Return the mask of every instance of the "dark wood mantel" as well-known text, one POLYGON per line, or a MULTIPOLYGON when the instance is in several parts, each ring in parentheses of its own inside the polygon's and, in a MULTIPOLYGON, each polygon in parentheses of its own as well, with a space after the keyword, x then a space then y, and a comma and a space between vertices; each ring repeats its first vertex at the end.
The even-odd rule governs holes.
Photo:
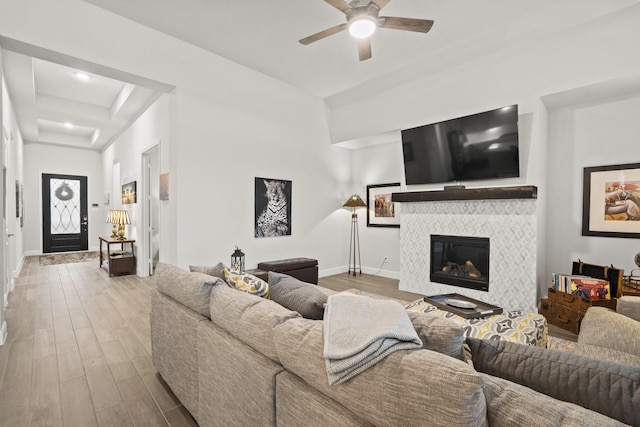
POLYGON ((537 186, 512 186, 510 187, 500 187, 442 190, 392 193, 392 202, 418 202, 441 201, 466 200, 503 199, 537 199, 537 186))

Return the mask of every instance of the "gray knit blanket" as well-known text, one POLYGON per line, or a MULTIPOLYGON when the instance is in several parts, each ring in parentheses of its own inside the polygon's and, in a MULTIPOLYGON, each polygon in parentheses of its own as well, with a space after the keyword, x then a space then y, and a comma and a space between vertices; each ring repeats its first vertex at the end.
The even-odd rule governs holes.
POLYGON ((374 299, 363 296, 337 294, 329 296, 325 309, 323 329, 324 339, 324 350, 323 355, 326 360, 326 366, 329 385, 339 384, 348 380, 369 368, 393 352, 400 350, 422 348, 422 343, 402 305, 398 301, 374 299))

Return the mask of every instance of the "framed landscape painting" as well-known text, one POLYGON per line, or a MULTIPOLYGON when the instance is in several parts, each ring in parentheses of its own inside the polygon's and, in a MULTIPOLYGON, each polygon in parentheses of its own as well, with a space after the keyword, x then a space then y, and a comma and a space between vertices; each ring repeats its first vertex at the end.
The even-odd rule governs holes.
POLYGON ((367 227, 400 227, 400 204, 392 202, 391 198, 392 193, 401 191, 400 183, 392 183, 388 184, 367 185, 367 227))
POLYGON ((583 187, 583 206, 582 235, 591 236, 633 238, 640 238, 640 163, 635 163, 584 168, 583 187))
POLYGON ((122 204, 128 204, 137 203, 136 181, 135 181, 122 185, 122 204))

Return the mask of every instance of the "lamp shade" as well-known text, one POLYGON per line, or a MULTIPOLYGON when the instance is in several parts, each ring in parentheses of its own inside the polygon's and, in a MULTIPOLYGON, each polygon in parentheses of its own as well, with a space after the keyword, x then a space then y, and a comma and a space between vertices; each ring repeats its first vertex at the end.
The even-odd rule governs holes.
POLYGON ((353 194, 343 205, 343 207, 350 207, 352 208, 365 207, 367 206, 365 202, 361 199, 359 195, 353 194))
POLYGON ((115 222, 114 217, 115 219, 115 210, 109 210, 107 216, 105 220, 105 224, 106 223, 114 224, 115 222))
POLYGON ((127 210, 119 210, 118 222, 117 223, 122 225, 126 224, 130 224, 130 218, 127 210))

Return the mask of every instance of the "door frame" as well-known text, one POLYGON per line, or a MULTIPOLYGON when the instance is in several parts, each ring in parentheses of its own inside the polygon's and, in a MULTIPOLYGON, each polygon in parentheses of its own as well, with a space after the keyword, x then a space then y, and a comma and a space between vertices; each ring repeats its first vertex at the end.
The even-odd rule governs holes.
MULTIPOLYGON (((86 248, 79 250, 82 251, 89 250, 89 177, 88 175, 83 175, 41 172, 40 177, 40 201, 41 219, 40 223, 41 231, 40 235, 41 241, 41 251, 43 254, 48 253, 60 253, 58 252, 45 252, 45 219, 46 209, 50 209, 50 205, 45 207, 44 203, 45 193, 44 185, 45 181, 45 176, 58 178, 61 177, 77 178, 81 181, 84 180, 85 191, 84 200, 84 205, 82 202, 82 191, 80 195, 80 201, 81 205, 80 212, 81 230, 83 225, 86 230, 84 232, 86 239, 86 248), (83 224, 83 208, 87 223, 83 224)), ((82 240, 82 231, 81 234, 81 243, 85 243, 82 240)), ((49 214, 49 228, 50 226, 50 211, 49 214)), ((49 203, 50 201, 50 194, 49 196, 49 203)))
MULTIPOLYGON (((151 183, 149 180, 155 179, 159 181, 159 173, 156 177, 148 176, 147 171, 150 165, 149 159, 152 155, 156 156, 157 165, 156 166, 159 172, 161 161, 160 157, 161 149, 160 151, 161 140, 159 139, 141 153, 141 187, 140 192, 142 201, 141 205, 142 236, 138 256, 138 264, 139 268, 138 275, 141 277, 148 277, 152 275, 153 267, 152 244, 150 236, 152 230, 150 224, 152 213, 148 203, 151 196, 151 183)), ((160 222, 158 217, 158 226, 160 222)))

